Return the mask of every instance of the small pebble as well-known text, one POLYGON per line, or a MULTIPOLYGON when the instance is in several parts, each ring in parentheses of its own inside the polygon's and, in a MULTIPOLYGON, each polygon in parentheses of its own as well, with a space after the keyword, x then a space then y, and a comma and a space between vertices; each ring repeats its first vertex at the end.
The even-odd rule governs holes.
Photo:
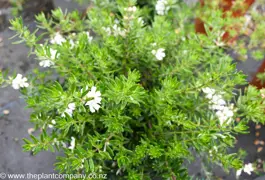
POLYGON ((29 128, 28 130, 28 134, 30 134, 30 135, 36 130, 33 128, 29 128))
POLYGON ((261 165, 259 164, 257 164, 257 168, 261 168, 261 165))
POLYGON ((256 132, 255 134, 257 138, 258 137, 260 136, 260 132, 256 132))
POLYGON ((255 127, 255 129, 260 129, 261 127, 261 125, 257 124, 255 127))
POLYGON ((261 145, 264 145, 265 144, 264 141, 259 141, 260 146, 261 145))
POLYGON ((7 115, 11 112, 10 111, 6 109, 7 110, 3 110, 3 114, 6 115, 7 115))
POLYGON ((259 140, 255 140, 254 143, 254 145, 259 145, 260 141, 259 143, 259 140))
POLYGON ((263 149, 263 147, 259 147, 257 150, 258 153, 262 151, 263 149))

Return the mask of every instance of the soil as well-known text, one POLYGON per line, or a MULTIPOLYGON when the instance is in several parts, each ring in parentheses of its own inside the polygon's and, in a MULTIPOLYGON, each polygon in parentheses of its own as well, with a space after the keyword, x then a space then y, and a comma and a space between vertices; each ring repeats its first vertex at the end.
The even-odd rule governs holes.
MULTIPOLYGON (((47 174, 55 172, 53 164, 56 162, 56 155, 63 155, 60 153, 42 152, 33 157, 30 152, 23 152, 22 147, 23 143, 22 138, 28 138, 29 136, 28 130, 34 126, 29 121, 30 110, 25 109, 25 102, 19 98, 19 92, 10 87, 0 89, 0 173, 2 172, 10 174, 15 173, 27 174, 25 173, 39 174, 43 173, 47 174)), ((0 9, 0 12, 4 12, 0 17, 0 69, 9 69, 18 73, 26 74, 39 65, 32 56, 28 57, 28 49, 24 44, 14 45, 10 39, 15 33, 8 29, 8 19, 11 18, 10 13, 10 9, 0 9)), ((265 149, 258 153, 257 150, 258 147, 253 144, 256 139, 263 140, 265 141, 265 127, 262 126, 258 131, 260 134, 257 138, 254 124, 250 124, 250 134, 246 135, 241 135, 237 137, 238 141, 236 148, 242 148, 246 150, 248 154, 245 163, 254 162, 258 159, 265 160, 265 149)), ((249 75, 248 80, 251 80, 261 62, 254 61, 251 57, 246 62, 238 62, 237 68, 249 75)), ((55 0, 54 3, 55 7, 60 7, 69 11, 76 9, 82 10, 82 8, 68 0, 55 0)), ((219 167, 214 167, 214 174, 221 179, 228 180, 235 180, 235 172, 232 172, 228 175, 221 171, 219 167)), ((196 160, 189 168, 190 174, 196 175, 198 178, 203 173, 201 169, 200 160, 196 160)), ((250 176, 243 174, 240 179, 252 180, 258 178, 255 180, 265 180, 265 177, 258 177, 255 175, 250 176)), ((26 18, 26 25, 30 28, 34 29, 36 27, 32 17, 26 18)))
MULTIPOLYGON (((25 108, 25 103, 20 97, 20 92, 10 87, 0 88, 0 173, 5 172, 3 173, 10 174, 17 173, 25 174, 29 173, 34 174, 48 174, 55 173, 53 164, 56 162, 56 155, 60 155, 63 153, 42 152, 34 156, 28 152, 23 152, 22 146, 24 143, 22 138, 29 138, 28 130, 34 126, 29 121, 30 110, 25 108)), ((17 73, 26 74, 34 68, 39 66, 33 56, 28 57, 29 49, 23 44, 16 45, 12 44, 16 39, 10 39, 15 33, 8 29, 9 24, 7 20, 11 18, 10 9, 0 7, 0 69, 8 69, 17 73)), ((55 7, 61 7, 70 11, 77 8, 81 8, 75 4, 65 0, 55 0, 54 3, 55 7)), ((34 22, 32 14, 26 12, 24 15, 26 25, 31 29, 37 28, 34 22)), ((39 132, 33 132, 37 134, 39 132)))

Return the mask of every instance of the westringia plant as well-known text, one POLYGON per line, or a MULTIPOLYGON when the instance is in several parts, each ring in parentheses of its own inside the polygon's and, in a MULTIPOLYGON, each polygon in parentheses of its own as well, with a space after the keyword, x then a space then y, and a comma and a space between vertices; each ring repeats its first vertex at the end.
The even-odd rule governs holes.
POLYGON ((248 121, 265 122, 264 110, 265 104, 260 92, 254 87, 250 86, 243 91, 234 87, 247 84, 245 76, 237 70, 232 60, 215 42, 220 39, 221 23, 223 23, 222 13, 216 10, 212 12, 215 19, 211 24, 212 30, 208 32, 208 36, 197 35, 192 27, 193 10, 184 3, 171 0, 162 0, 154 1, 151 8, 155 9, 154 18, 150 17, 149 6, 141 8, 132 0, 103 1, 95 0, 88 10, 86 18, 77 12, 63 13, 61 9, 54 10, 50 19, 43 14, 36 16, 39 29, 31 33, 19 18, 11 21, 12 29, 16 31, 18 37, 30 47, 41 67, 26 75, 18 74, 10 78, 2 77, 1 82, 21 91, 28 107, 32 109, 30 120, 41 130, 40 137, 31 136, 32 140, 25 139, 24 149, 36 154, 44 150, 63 151, 65 155, 59 158, 55 165, 57 170, 62 173, 78 174, 105 173, 108 179, 131 179, 135 180, 160 178, 167 179, 188 179, 187 163, 193 160, 195 156, 206 156, 209 162, 221 164, 225 170, 231 168, 249 173, 255 168, 249 163, 242 170, 243 163, 236 153, 228 154, 228 148, 234 146, 236 134, 247 132, 248 121), (237 118, 242 119, 238 123, 237 118))

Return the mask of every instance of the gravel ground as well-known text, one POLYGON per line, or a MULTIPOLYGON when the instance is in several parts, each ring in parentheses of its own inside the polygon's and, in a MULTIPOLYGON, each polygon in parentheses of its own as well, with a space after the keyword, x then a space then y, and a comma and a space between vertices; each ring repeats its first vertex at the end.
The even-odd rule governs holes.
MULTIPOLYGON (((35 174, 39 174, 43 173, 47 174, 54 173, 54 169, 53 165, 56 160, 56 153, 48 152, 42 152, 33 157, 29 152, 23 152, 22 146, 23 144, 22 138, 29 138, 28 129, 33 128, 33 125, 29 121, 30 110, 24 108, 25 106, 25 102, 19 98, 19 92, 10 87, 8 87, 0 90, 0 176, 2 171, 7 174, 18 173, 24 174, 28 173, 35 174)), ((26 74, 35 67, 37 67, 37 64, 33 57, 28 57, 28 53, 29 49, 23 44, 17 45, 12 44, 12 40, 8 39, 15 34, 6 27, 4 29, 0 34, 0 68, 5 69, 9 69, 18 73, 26 74)), ((55 7, 61 7, 70 11, 76 8, 81 8, 75 4, 62 0, 55 0, 55 7)), ((27 20, 28 27, 33 29, 35 25, 32 20, 27 20)))
MULTIPOLYGON (((26 104, 19 97, 19 92, 9 87, 2 89, 0 89, 0 173, 2 172, 11 174, 14 173, 20 173, 27 174, 25 173, 39 174, 44 173, 48 174, 54 172, 53 164, 55 163, 57 154, 49 152, 42 152, 35 156, 33 156, 28 152, 23 152, 21 147, 23 144, 22 138, 29 138, 28 129, 34 126, 28 122, 30 113, 30 111, 24 108, 26 104)), ((15 33, 6 28, 0 33, 0 68, 8 68, 13 71, 14 70, 19 73, 25 74, 31 70, 32 68, 37 66, 37 64, 33 57, 27 57, 28 49, 23 45, 13 45, 9 38, 15 33)), ((236 148, 240 147, 246 150, 248 154, 245 162, 253 162, 259 158, 263 160, 265 157, 265 150, 264 150, 257 154, 257 148, 253 143, 256 138, 254 125, 251 125, 251 134, 239 136, 236 148)), ((238 69, 242 70, 249 75, 248 81, 253 76, 257 68, 261 62, 256 62, 250 58, 245 62, 238 63, 238 69)), ((83 8, 78 6, 77 5, 65 0, 55 0, 55 7, 59 6, 70 11, 76 8, 81 9, 83 8)), ((227 175, 220 170, 217 166, 214 171, 214 174, 224 180, 235 180, 235 173, 231 171, 230 175, 227 175)), ((196 160, 190 167, 190 173, 198 175, 202 173, 201 170, 200 161, 196 160)), ((259 139, 265 141, 265 128, 261 127, 259 139)), ((249 176, 245 175, 240 178, 243 179, 251 180, 256 178, 256 176, 249 176)), ((29 21, 27 26, 34 28, 34 24, 33 21, 29 21)), ((260 177, 256 180, 265 180, 265 177, 260 177)))

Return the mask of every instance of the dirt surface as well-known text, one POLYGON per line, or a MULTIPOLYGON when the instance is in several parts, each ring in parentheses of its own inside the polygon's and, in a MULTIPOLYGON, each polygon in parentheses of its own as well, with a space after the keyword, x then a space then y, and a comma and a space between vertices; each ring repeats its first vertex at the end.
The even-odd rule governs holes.
MULTIPOLYGON (((8 87, 0 90, 0 174, 3 172, 7 174, 19 173, 24 174, 30 173, 33 174, 46 174, 55 173, 53 164, 56 162, 56 154, 51 152, 42 152, 33 157, 29 152, 23 152, 22 146, 24 143, 21 138, 29 138, 28 129, 33 128, 33 126, 29 121, 30 110, 25 108, 25 102, 19 98, 20 94, 19 91, 15 90, 11 87, 8 87)), ((0 34, 0 69, 9 69, 12 73, 13 71, 25 75, 35 67, 39 66, 33 56, 28 57, 28 53, 29 49, 23 44, 17 45, 12 44, 12 40, 8 39, 13 36, 15 33, 8 29, 8 18, 10 18, 10 9, 0 9, 4 16, 1 16, 5 22, 1 27, 0 34)), ((65 11, 66 7, 70 11, 76 8, 81 8, 73 3, 63 0, 55 0, 55 7, 61 6, 65 11)), ((34 29, 35 25, 33 19, 26 18, 26 24, 30 29, 34 29)))
MULTIPOLYGON (((30 110, 24 108, 25 104, 23 100, 19 98, 19 92, 10 87, 8 87, 0 90, 0 173, 3 172, 9 174, 16 173, 20 173, 24 174, 29 173, 36 174, 47 173, 45 174, 53 173, 54 169, 53 165, 56 160, 56 154, 49 152, 42 152, 35 156, 33 156, 28 152, 23 152, 21 147, 23 144, 22 138, 29 138, 28 129, 34 126, 28 122, 30 113, 30 110)), ((24 44, 18 45, 13 45, 12 40, 8 39, 15 34, 7 28, 7 21, 3 27, 0 25, 1 32, 0 33, 0 68, 5 69, 9 69, 18 73, 27 74, 33 67, 37 67, 38 65, 34 57, 27 57, 28 49, 24 44)), ((253 143, 257 138, 265 141, 265 128, 263 127, 259 130, 260 136, 256 137, 256 132, 253 124, 252 126, 251 124, 250 135, 242 135, 238 137, 238 142, 236 146, 244 149, 247 151, 248 155, 245 162, 254 162, 259 158, 265 161, 265 149, 258 153, 257 152, 257 147, 253 143)), ((260 63, 249 58, 246 62, 239 62, 237 66, 239 70, 242 70, 249 75, 248 79, 250 81, 260 63)), ((69 11, 76 9, 83 9, 68 0, 55 0, 55 7, 60 7, 69 11)), ((214 173, 216 176, 226 180, 235 180, 235 172, 231 172, 228 176, 216 166, 214 173)), ((202 174, 199 159, 190 166, 190 173, 197 175, 202 174)), ((244 179, 251 180, 256 178, 258 176, 249 176, 245 174, 239 179, 244 179)), ((35 25, 32 19, 28 19, 27 22, 28 27, 34 29, 35 25)), ((8 19, 11 16, 7 13, 4 17, 8 19)), ((265 180, 265 177, 261 177, 256 180, 265 180)))
MULTIPOLYGON (((28 122, 29 116, 30 111, 24 108, 25 104, 22 99, 19 98, 19 92, 10 87, 8 87, 0 90, 0 172, 11 173, 53 173, 53 164, 55 161, 55 154, 47 152, 43 152, 34 157, 28 152, 22 152, 22 147, 23 143, 22 138, 29 137, 27 130, 33 126, 28 122)), ((0 36, 2 39, 0 50, 0 66, 5 69, 7 68, 13 71, 14 70, 19 73, 25 74, 36 65, 36 63, 33 58, 27 58, 28 49, 23 45, 13 45, 9 39, 14 33, 7 29, 0 33, 0 36)))

